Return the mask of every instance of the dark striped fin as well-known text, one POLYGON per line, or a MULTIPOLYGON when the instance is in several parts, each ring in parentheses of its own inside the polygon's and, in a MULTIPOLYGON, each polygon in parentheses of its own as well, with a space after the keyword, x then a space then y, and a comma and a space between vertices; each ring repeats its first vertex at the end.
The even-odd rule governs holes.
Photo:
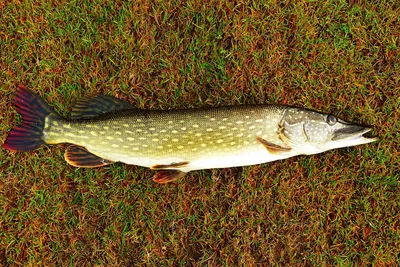
POLYGON ((89 96, 80 98, 75 105, 72 110, 71 115, 71 119, 91 119, 103 114, 116 111, 128 109, 134 109, 135 107, 129 103, 123 100, 116 98, 112 96, 104 95, 100 95, 96 96, 89 96))
POLYGON ((184 176, 187 173, 177 170, 162 170, 158 172, 157 172, 153 178, 153 181, 157 183, 163 184, 175 181, 184 176))
POLYGON ((112 163, 114 162, 97 156, 88 151, 86 148, 80 146, 74 145, 70 145, 67 149, 64 155, 66 161, 71 165, 75 167, 84 167, 91 168, 104 166, 112 163))
POLYGON ((18 86, 14 101, 18 111, 22 116, 23 121, 21 125, 15 128, 9 133, 5 142, 3 145, 6 149, 16 151, 30 151, 38 148, 46 142, 43 139, 43 131, 46 117, 50 114, 54 114, 56 116, 52 108, 39 96, 23 86, 18 86))

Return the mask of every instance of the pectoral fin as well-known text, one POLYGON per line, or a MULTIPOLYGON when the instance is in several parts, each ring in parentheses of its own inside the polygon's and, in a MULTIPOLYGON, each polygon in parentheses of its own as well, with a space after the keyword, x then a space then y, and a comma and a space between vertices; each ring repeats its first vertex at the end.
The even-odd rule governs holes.
POLYGON ((271 143, 267 141, 262 138, 258 137, 255 138, 259 141, 259 142, 263 144, 268 151, 269 153, 274 154, 278 154, 283 152, 287 152, 291 150, 291 148, 284 147, 271 143))
POLYGON ((84 167, 91 168, 104 166, 113 163, 113 161, 107 160, 93 154, 83 147, 75 145, 70 145, 67 149, 64 155, 65 156, 65 160, 71 165, 77 167, 84 167))
POLYGON ((162 170, 158 172, 157 172, 155 176, 153 177, 153 181, 160 184, 163 184, 175 181, 180 178, 184 176, 187 173, 177 170, 162 170))

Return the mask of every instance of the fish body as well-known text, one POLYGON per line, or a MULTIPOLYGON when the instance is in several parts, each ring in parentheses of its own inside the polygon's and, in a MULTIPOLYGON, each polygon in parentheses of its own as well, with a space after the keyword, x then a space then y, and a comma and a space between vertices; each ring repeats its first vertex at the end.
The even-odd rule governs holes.
POLYGON ((78 167, 96 167, 118 162, 148 167, 159 171, 154 180, 161 183, 173 181, 190 171, 202 169, 236 167, 263 163, 283 159, 302 154, 310 155, 336 148, 374 142, 376 138, 367 138, 362 135, 372 128, 342 121, 333 116, 305 109, 278 105, 245 105, 211 108, 176 110, 141 110, 121 100, 108 96, 101 96, 80 99, 73 109, 70 120, 61 118, 38 96, 24 87, 19 87, 15 100, 18 110, 23 116, 23 124, 11 132, 3 146, 11 150, 24 151, 35 149, 44 144, 71 143, 65 154, 67 162, 78 167), (28 112, 33 109, 37 112, 28 112))

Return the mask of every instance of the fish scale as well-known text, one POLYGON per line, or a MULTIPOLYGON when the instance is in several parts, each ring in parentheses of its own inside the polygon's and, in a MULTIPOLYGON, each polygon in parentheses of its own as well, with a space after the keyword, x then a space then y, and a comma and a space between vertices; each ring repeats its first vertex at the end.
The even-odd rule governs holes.
MULTIPOLYGON (((223 107, 210 109, 159 111, 130 110, 118 113, 101 115, 97 119, 78 121, 65 121, 54 118, 49 119, 49 126, 44 130, 45 141, 50 144, 61 143, 73 143, 96 151, 99 155, 106 156, 111 160, 125 162, 128 157, 153 157, 157 160, 161 159, 168 161, 168 157, 185 159, 191 161, 201 158, 216 155, 226 157, 233 153, 238 154, 246 153, 246 150, 253 150, 257 148, 264 151, 264 146, 257 141, 256 136, 268 139, 277 144, 284 146, 283 142, 276 137, 277 126, 284 109, 276 106, 252 106, 223 107), (274 121, 276 125, 265 126, 264 120, 274 121), (101 142, 104 146, 96 147, 101 142), (112 156, 108 156, 111 152, 112 156)), ((142 165, 137 161, 135 165, 142 165)))
POLYGON ((65 154, 66 161, 75 167, 97 167, 119 162, 152 168, 158 171, 153 180, 160 183, 173 181, 181 177, 187 172, 200 169, 221 168, 258 164, 304 154, 309 155, 323 152, 331 149, 369 143, 377 139, 362 136, 372 128, 343 121, 331 115, 301 108, 278 105, 245 105, 209 108, 173 110, 141 110, 122 100, 109 96, 85 97, 79 100, 72 111, 70 119, 63 119, 52 110, 42 98, 24 87, 18 87, 15 99, 17 110, 23 115, 23 123, 10 132, 3 146, 9 150, 24 151, 34 150, 45 144, 71 143, 65 154))

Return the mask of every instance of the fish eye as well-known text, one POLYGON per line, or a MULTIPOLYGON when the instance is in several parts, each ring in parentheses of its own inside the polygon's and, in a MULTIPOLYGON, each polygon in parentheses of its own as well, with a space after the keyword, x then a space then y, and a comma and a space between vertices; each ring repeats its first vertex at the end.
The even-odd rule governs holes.
POLYGON ((329 125, 333 125, 336 124, 337 120, 337 119, 336 117, 332 115, 328 115, 326 119, 326 121, 329 125))

